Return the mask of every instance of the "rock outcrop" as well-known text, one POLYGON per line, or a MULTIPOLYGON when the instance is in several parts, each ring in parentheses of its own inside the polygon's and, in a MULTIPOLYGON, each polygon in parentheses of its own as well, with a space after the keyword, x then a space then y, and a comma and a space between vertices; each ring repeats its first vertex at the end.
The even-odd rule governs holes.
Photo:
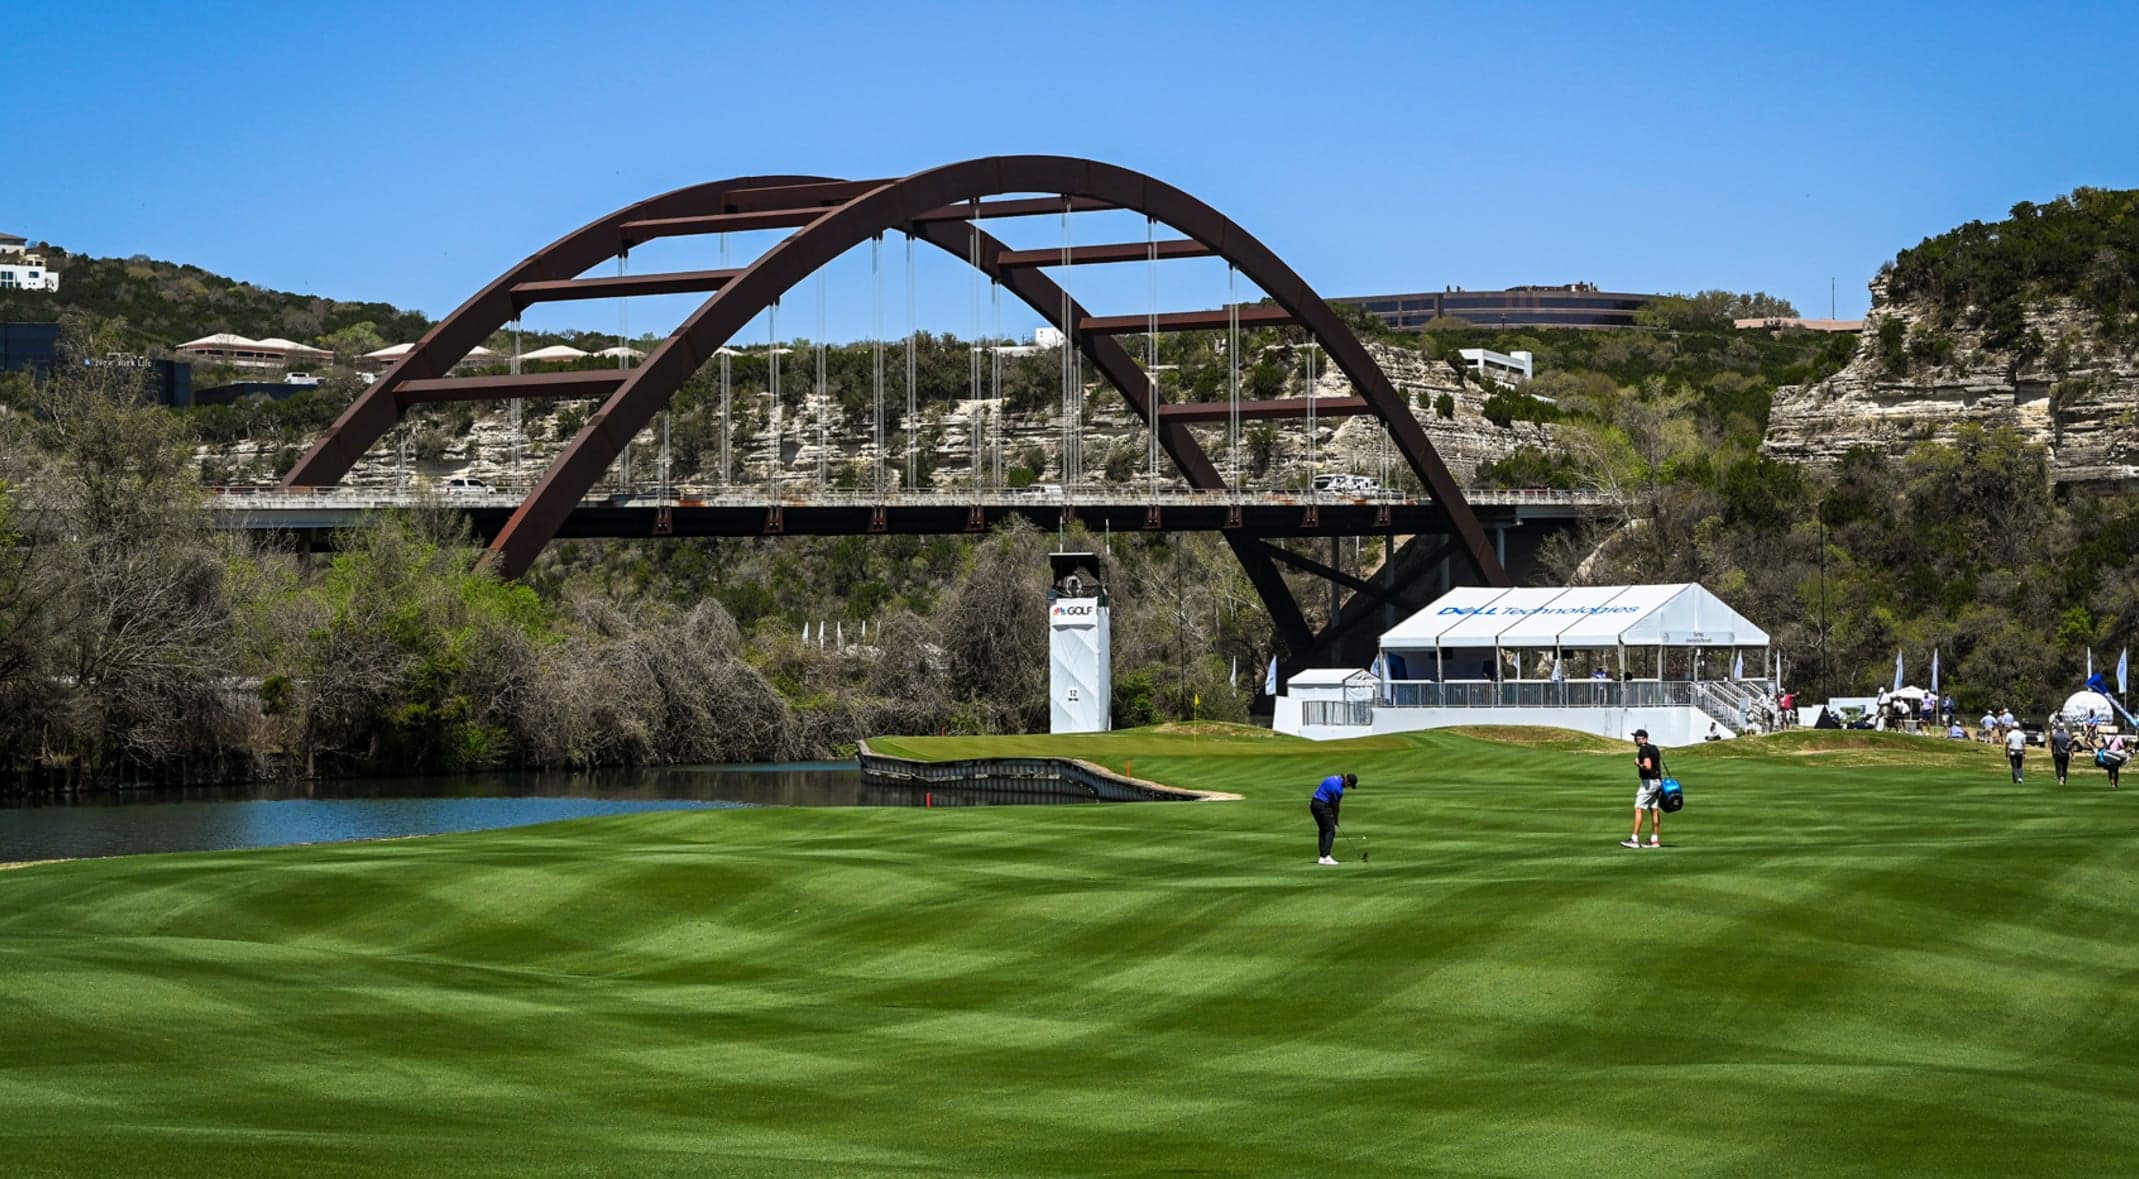
MULTIPOLYGON (((481 479, 502 490, 530 487, 564 443, 557 426, 582 421, 592 402, 560 402, 555 412, 574 414, 561 424, 554 413, 530 417, 516 438, 504 407, 484 407, 468 429, 439 438, 437 425, 408 431, 417 438, 430 431, 430 444, 405 451, 398 432, 373 447, 344 480, 346 486, 382 489, 458 476, 481 479)), ((1372 350, 1460 485, 1474 482, 1478 468, 1524 445, 1552 447, 1551 427, 1526 421, 1499 428, 1482 415, 1487 392, 1410 349, 1370 343, 1372 350), (1433 405, 1445 393, 1453 404, 1453 417, 1442 418, 1433 405)), ((1006 472, 1036 453, 1044 459, 1038 482, 1061 482, 1064 435, 1057 407, 1005 415, 999 401, 961 401, 924 409, 922 435, 931 450, 934 486, 948 490, 971 485, 974 433, 984 434, 1006 472)), ((1239 462, 1249 488, 1305 487, 1312 473, 1356 473, 1391 482, 1404 466, 1375 419, 1361 416, 1317 422, 1311 446, 1305 421, 1276 421, 1261 464, 1245 422, 1239 462)), ((823 475, 833 486, 868 487, 874 476, 870 422, 842 413, 834 398, 809 396, 783 416, 779 462, 782 485, 800 495, 823 475)), ((1109 456, 1123 484, 1141 487, 1148 483, 1147 434, 1112 387, 1096 382, 1089 387, 1082 464, 1087 482, 1106 482, 1109 456)), ((240 443, 201 454, 244 481, 269 482, 293 456, 285 445, 240 443)), ((746 487, 765 487, 774 451, 761 412, 733 435, 733 480, 746 487)), ((643 431, 631 451, 630 486, 648 492, 657 484, 658 426, 643 431)), ((703 447, 693 470, 677 465, 672 482, 684 490, 711 491, 719 481, 716 442, 703 447)), ((1195 426, 1197 436, 1222 472, 1231 469, 1226 428, 1195 426)), ((1317 396, 1342 398, 1353 391, 1341 373, 1324 371, 1316 379, 1317 396)), ((905 462, 901 443, 893 440, 888 457, 894 483, 905 462)), ((1162 458, 1162 478, 1169 488, 1185 486, 1162 458)), ((1305 383, 1295 378, 1282 393, 1286 398, 1305 395, 1305 383)), ((748 416, 739 396, 737 418, 748 416)), ((619 477, 614 467, 605 489, 619 477)))
POLYGON ((1899 448, 1918 441, 1950 439, 1963 423, 2010 428, 2045 448, 2052 480, 2107 491, 2139 485, 2139 361, 2097 340, 2091 315, 2068 300, 2046 300, 2028 308, 2027 324, 2047 345, 2040 356, 2026 357, 1985 348, 1980 333, 1959 325, 1941 328, 1929 307, 1889 300, 1883 282, 1872 283, 1873 303, 1855 356, 1843 370, 1824 381, 1776 390, 1763 451, 1780 460, 1825 465, 1858 447, 1899 448), (1918 359, 1906 357, 1913 342, 1918 359))

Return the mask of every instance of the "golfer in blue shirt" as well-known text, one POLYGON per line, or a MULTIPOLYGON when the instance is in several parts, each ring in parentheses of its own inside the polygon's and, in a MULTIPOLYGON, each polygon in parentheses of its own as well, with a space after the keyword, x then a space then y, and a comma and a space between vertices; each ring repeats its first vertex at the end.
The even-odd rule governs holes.
POLYGON ((1343 795, 1347 789, 1357 787, 1356 774, 1346 773, 1325 778, 1319 785, 1310 802, 1310 811, 1316 822, 1319 834, 1319 865, 1335 865, 1339 863, 1331 854, 1338 825, 1338 817, 1343 795))

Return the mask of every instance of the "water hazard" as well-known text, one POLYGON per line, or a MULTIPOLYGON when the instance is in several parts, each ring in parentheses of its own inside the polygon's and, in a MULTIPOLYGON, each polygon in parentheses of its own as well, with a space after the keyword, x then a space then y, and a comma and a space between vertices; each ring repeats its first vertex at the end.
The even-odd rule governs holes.
POLYGON ((526 772, 449 777, 332 780, 191 789, 164 789, 85 794, 63 799, 0 800, 0 863, 155 852, 222 850, 432 834, 518 826, 564 819, 659 810, 762 806, 939 806, 1077 802, 1078 798, 865 786, 854 762, 772 765, 677 767, 578 774, 526 772))

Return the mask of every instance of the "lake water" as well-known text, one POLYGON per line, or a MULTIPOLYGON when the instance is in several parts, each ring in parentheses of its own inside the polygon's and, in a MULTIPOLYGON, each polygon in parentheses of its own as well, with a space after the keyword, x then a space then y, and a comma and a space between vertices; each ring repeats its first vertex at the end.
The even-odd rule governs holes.
POLYGON ((0 800, 0 862, 178 851, 222 850, 504 828, 571 818, 660 810, 763 806, 942 806, 1072 802, 1076 799, 1007 796, 864 786, 854 762, 738 766, 672 767, 579 774, 505 773, 447 777, 333 780, 192 789, 165 789, 85 794, 63 799, 0 800))

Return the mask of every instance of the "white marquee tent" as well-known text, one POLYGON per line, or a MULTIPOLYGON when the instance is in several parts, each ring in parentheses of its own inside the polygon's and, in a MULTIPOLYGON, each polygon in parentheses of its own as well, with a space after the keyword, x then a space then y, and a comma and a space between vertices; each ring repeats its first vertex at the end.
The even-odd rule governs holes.
POLYGON ((1614 653, 1623 672, 1633 666, 1628 649, 1655 649, 1655 658, 1642 657, 1639 665, 1662 677, 1663 649, 1763 649, 1756 665, 1764 675, 1769 635, 1697 583, 1655 585, 1503 588, 1467 587, 1450 591, 1382 636, 1381 650, 1401 661, 1406 678, 1465 679, 1488 659, 1496 669, 1503 654, 1524 655, 1550 667, 1568 652, 1614 653))

